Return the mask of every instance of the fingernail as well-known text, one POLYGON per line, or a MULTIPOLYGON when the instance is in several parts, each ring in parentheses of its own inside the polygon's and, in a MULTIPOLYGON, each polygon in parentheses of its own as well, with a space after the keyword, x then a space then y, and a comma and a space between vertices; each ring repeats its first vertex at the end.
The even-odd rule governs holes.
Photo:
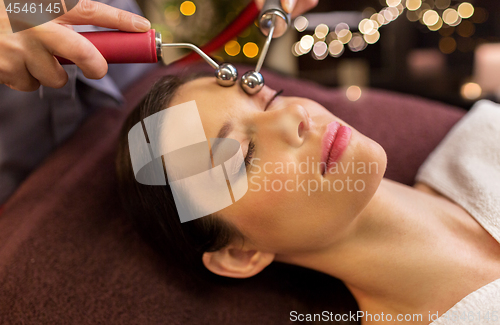
POLYGON ((142 30, 146 31, 150 29, 151 27, 151 23, 146 19, 142 17, 138 16, 134 16, 133 19, 133 23, 134 27, 138 29, 138 30, 142 30))
POLYGON ((295 6, 296 0, 285 0, 284 3, 283 8, 287 13, 291 13, 293 10, 295 6))

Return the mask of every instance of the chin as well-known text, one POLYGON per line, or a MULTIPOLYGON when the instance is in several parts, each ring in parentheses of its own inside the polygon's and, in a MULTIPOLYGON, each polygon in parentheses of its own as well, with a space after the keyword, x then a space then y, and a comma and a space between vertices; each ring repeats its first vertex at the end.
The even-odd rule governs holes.
POLYGON ((365 141, 363 141, 362 150, 361 154, 364 164, 372 166, 371 171, 367 176, 366 183, 366 194, 371 198, 375 193, 380 185, 386 170, 387 164, 387 156, 385 151, 382 146, 373 140, 362 135, 365 141))
POLYGON ((363 135, 353 129, 353 134, 349 148, 343 154, 339 162, 346 164, 350 162, 355 164, 354 174, 352 170, 347 174, 352 180, 364 185, 363 191, 356 191, 349 193, 350 199, 352 199, 350 208, 353 215, 360 213, 372 199, 380 185, 386 170, 387 162, 387 158, 385 150, 378 143, 363 135), (363 166, 366 173, 363 173, 363 166))

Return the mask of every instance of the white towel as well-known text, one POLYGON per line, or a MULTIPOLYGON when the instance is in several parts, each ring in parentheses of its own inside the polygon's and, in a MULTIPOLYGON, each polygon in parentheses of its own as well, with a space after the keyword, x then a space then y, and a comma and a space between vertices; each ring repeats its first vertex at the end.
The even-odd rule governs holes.
POLYGON ((431 154, 420 168, 416 179, 427 184, 454 201, 465 209, 500 243, 500 105, 483 100, 475 104, 469 113, 464 116, 453 128, 439 145, 431 154))
MULTIPOLYGON (((467 211, 500 243, 500 105, 483 100, 475 104, 471 110, 458 122, 420 168, 415 180, 425 183, 460 205, 467 211)), ((500 278, 484 286, 465 297, 430 325, 453 324, 461 324, 465 325, 489 323, 500 323, 500 278)))

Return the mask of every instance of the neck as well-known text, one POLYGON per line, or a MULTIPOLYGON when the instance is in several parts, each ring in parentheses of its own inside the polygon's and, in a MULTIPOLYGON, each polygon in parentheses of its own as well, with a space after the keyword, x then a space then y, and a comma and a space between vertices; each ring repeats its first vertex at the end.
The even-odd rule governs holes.
POLYGON ((313 269, 333 276, 343 281, 357 300, 360 310, 381 311, 395 313, 408 313, 425 310, 424 320, 428 311, 445 311, 461 298, 462 293, 457 293, 457 297, 449 297, 449 288, 454 287, 450 281, 458 270, 463 271, 471 251, 462 238, 471 238, 471 233, 477 232, 473 218, 463 218, 463 210, 445 199, 427 194, 410 187, 384 179, 376 193, 366 208, 354 219, 342 240, 324 250, 308 254, 289 256, 278 256, 277 260, 313 269), (445 298, 445 302, 441 306, 437 301, 445 298), (440 296, 440 292, 446 292, 448 297, 440 296), (450 304, 446 300, 458 299, 450 304))

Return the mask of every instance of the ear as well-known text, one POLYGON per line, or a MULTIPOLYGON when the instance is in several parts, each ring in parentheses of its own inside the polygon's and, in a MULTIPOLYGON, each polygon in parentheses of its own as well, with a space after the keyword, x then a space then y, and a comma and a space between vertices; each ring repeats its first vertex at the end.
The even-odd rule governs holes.
POLYGON ((255 275, 259 273, 273 261, 275 257, 275 253, 269 253, 251 249, 247 249, 233 245, 230 245, 215 252, 204 252, 202 259, 203 263, 207 269, 216 274, 223 276, 235 278, 247 278, 255 275))

